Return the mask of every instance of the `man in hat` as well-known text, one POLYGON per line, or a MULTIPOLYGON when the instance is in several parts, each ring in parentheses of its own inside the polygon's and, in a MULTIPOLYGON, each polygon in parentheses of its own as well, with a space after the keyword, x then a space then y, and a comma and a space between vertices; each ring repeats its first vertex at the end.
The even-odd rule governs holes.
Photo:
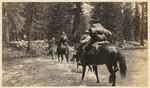
POLYGON ((62 34, 59 39, 59 47, 62 43, 63 45, 67 44, 68 40, 68 38, 65 32, 62 32, 62 34))
MULTIPOLYGON (((80 41, 78 45, 76 47, 76 55, 81 56, 82 52, 83 52, 83 48, 91 39, 90 34, 89 36, 89 31, 87 29, 82 36, 80 41)), ((80 59, 77 63, 77 64, 81 64, 80 59)), ((78 58, 80 58, 79 56, 78 58)))
MULTIPOLYGON (((88 53, 88 50, 89 52, 91 48, 94 43, 98 42, 102 42, 102 43, 102 44, 109 43, 107 37, 111 37, 112 35, 112 33, 108 30, 103 27, 99 22, 99 21, 96 20, 96 22, 95 20, 91 28, 87 31, 89 31, 90 38, 91 37, 88 41, 84 46, 83 50, 83 54, 82 58, 86 58, 86 57, 88 53), (105 41, 103 42, 101 41, 105 41)), ((118 68, 116 63, 115 67, 115 71, 118 71, 118 68)))

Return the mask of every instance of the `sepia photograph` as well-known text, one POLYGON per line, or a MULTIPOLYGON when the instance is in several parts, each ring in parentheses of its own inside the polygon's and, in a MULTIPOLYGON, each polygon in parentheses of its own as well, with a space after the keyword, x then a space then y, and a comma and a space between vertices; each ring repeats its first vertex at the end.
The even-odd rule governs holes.
POLYGON ((2 87, 68 87, 66 86, 75 87, 113 87, 111 86, 119 87, 148 87, 148 82, 149 78, 148 73, 148 1, 142 2, 102 2, 97 2, 2 2, 2 47, 2 78, 1 76, 2 83, 2 87))

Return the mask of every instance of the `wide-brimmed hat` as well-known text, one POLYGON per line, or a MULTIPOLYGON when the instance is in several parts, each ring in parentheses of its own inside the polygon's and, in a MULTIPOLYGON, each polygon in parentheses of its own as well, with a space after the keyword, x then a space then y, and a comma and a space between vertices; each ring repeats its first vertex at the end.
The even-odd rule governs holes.
POLYGON ((98 20, 93 20, 93 23, 100 23, 100 21, 98 20))

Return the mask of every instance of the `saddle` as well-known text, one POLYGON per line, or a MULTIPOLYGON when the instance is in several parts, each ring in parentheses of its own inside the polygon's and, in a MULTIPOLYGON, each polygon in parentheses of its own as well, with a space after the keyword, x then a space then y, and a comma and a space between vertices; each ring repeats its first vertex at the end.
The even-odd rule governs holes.
POLYGON ((88 55, 95 54, 99 47, 105 44, 108 44, 110 42, 106 41, 102 41, 98 42, 96 42, 91 46, 93 47, 89 50, 88 54, 90 54, 88 55))

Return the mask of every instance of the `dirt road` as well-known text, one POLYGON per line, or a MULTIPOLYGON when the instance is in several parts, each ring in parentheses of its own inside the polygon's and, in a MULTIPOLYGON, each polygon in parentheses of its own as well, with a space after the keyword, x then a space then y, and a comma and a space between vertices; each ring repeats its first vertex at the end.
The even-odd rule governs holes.
MULTIPOLYGON (((84 82, 81 82, 82 67, 79 67, 79 69, 76 69, 76 64, 71 63, 67 64, 65 60, 63 63, 58 62, 58 60, 51 60, 51 57, 45 56, 44 57, 34 58, 25 58, 17 59, 3 60, 2 63, 2 86, 49 86, 111 86, 108 81, 109 74, 107 69, 105 65, 98 66, 100 83, 96 83, 96 78, 94 74, 88 71, 86 71, 85 80, 84 82)), ((127 67, 128 71, 127 72, 127 76, 125 79, 121 79, 119 70, 117 73, 116 87, 117 86, 147 86, 148 84, 148 62, 147 53, 148 53, 146 49, 144 50, 140 49, 142 50, 127 50, 123 52, 126 58, 127 67)))

